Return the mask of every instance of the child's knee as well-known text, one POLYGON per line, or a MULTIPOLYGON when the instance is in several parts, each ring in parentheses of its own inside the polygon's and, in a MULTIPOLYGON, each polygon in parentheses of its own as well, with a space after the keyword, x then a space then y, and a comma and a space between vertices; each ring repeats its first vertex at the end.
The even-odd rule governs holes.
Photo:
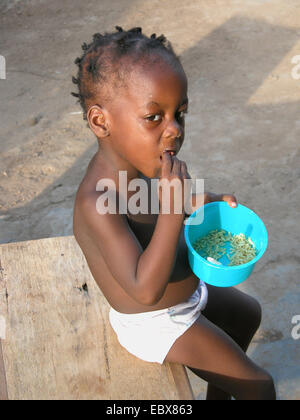
POLYGON ((240 302, 240 313, 237 319, 240 325, 242 324, 243 328, 248 330, 248 329, 256 331, 259 327, 261 323, 262 317, 262 309, 260 303, 256 299, 251 296, 247 295, 246 299, 240 302))
MULTIPOLYGON (((240 312, 236 318, 235 332, 235 336, 240 337, 244 337, 245 341, 246 339, 245 344, 249 345, 249 339, 252 338, 258 329, 261 323, 262 317, 262 309, 260 304, 254 297, 248 296, 246 301, 240 311, 240 312)), ((244 344, 243 342, 239 345, 244 344)))
POLYGON ((263 377, 259 375, 257 378, 251 379, 238 379, 233 382, 235 393, 232 394, 238 399, 243 400, 276 400, 276 392, 274 382, 272 377, 266 373, 263 377))
POLYGON ((272 400, 276 399, 276 393, 274 381, 272 377, 267 371, 263 371, 263 373, 262 377, 259 377, 259 379, 256 384, 256 387, 257 399, 268 400, 272 400))
POLYGON ((254 331, 257 331, 261 323, 262 319, 262 309, 260 304, 255 298, 251 297, 251 303, 249 306, 249 323, 251 320, 251 326, 254 331))

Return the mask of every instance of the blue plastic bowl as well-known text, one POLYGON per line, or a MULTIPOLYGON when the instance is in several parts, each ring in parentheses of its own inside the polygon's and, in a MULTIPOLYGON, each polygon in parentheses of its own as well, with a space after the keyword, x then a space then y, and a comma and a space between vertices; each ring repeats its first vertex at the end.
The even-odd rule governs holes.
POLYGON ((198 209, 186 220, 184 233, 186 242, 188 249, 188 257, 190 266, 195 275, 205 282, 218 287, 230 287, 239 284, 247 279, 250 275, 256 263, 262 256, 266 250, 268 243, 268 236, 267 231, 263 222, 253 211, 242 205, 238 204, 236 208, 232 208, 225 202, 213 202, 203 206, 198 209), (224 265, 221 266, 211 263, 199 255, 192 246, 192 243, 216 229, 223 229, 234 234, 244 233, 246 238, 250 237, 254 244, 257 251, 257 256, 252 260, 245 264, 234 266, 226 266, 230 262, 225 254, 219 261, 224 265))

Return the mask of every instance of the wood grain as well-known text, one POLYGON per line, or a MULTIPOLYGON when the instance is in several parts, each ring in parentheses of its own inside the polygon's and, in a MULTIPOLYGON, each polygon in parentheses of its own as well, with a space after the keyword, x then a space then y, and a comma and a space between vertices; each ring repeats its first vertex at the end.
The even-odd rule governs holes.
POLYGON ((0 354, 0 396, 12 400, 41 400, 58 399, 87 400, 100 399, 133 400, 194 399, 185 368, 180 365, 167 363, 163 364, 145 362, 133 356, 120 346, 108 320, 109 305, 92 277, 83 254, 73 236, 68 236, 5 244, 0 245, 0 315, 4 316, 6 321, 6 337, 2 341, 2 355, 0 354))
MULTIPOLYGON (((0 399, 1 401, 6 400, 8 399, 7 386, 6 378, 5 369, 2 351, 2 341, 0 338, 0 399)), ((6 292, 4 276, 3 272, 4 270, 1 264, 1 257, 0 259, 0 316, 3 316, 4 312, 4 308, 6 304, 6 292)))
POLYGON ((5 368, 2 354, 2 350, 1 339, 0 342, 0 401, 8 400, 7 387, 5 371, 5 368))

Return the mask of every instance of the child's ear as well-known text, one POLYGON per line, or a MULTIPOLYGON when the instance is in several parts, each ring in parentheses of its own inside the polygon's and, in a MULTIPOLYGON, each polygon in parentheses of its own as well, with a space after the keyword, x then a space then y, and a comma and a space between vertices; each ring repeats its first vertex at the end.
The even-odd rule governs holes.
POLYGON ((108 120, 106 111, 100 106, 98 105, 94 105, 89 108, 89 109, 87 113, 87 119, 90 127, 92 131, 93 131, 97 138, 102 138, 106 137, 110 135, 109 128, 108 120))

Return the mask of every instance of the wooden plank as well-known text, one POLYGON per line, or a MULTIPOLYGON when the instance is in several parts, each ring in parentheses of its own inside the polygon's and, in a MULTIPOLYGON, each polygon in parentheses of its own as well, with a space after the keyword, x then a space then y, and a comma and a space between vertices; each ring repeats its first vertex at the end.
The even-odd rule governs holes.
POLYGON ((118 343, 116 335, 110 325, 108 318, 109 305, 92 277, 83 254, 73 236, 68 236, 0 245, 0 263, 2 267, 2 279, 0 276, 0 313, 6 318, 6 338, 2 342, 2 349, 8 398, 12 400, 69 399, 109 399, 130 400, 194 399, 184 367, 180 365, 151 363, 142 361, 129 353, 118 343))
POLYGON ((6 379, 5 370, 2 352, 2 346, 1 341, 3 340, 0 340, 0 401, 8 400, 7 386, 6 379))
MULTIPOLYGON (((0 330, 0 398, 1 401, 9 399, 8 398, 7 387, 5 369, 2 351, 2 341, 1 339, 5 339, 5 336, 4 331, 0 330)), ((1 264, 1 257, 0 259, 0 318, 1 316, 0 322, 1 322, 3 318, 5 321, 4 312, 4 308, 6 305, 6 293, 5 280, 3 272, 4 270, 1 264)))
POLYGON ((186 370, 184 366, 177 363, 168 363, 168 368, 169 368, 174 381, 175 386, 177 390, 179 397, 179 399, 184 400, 190 400, 195 399, 195 398, 186 370))

